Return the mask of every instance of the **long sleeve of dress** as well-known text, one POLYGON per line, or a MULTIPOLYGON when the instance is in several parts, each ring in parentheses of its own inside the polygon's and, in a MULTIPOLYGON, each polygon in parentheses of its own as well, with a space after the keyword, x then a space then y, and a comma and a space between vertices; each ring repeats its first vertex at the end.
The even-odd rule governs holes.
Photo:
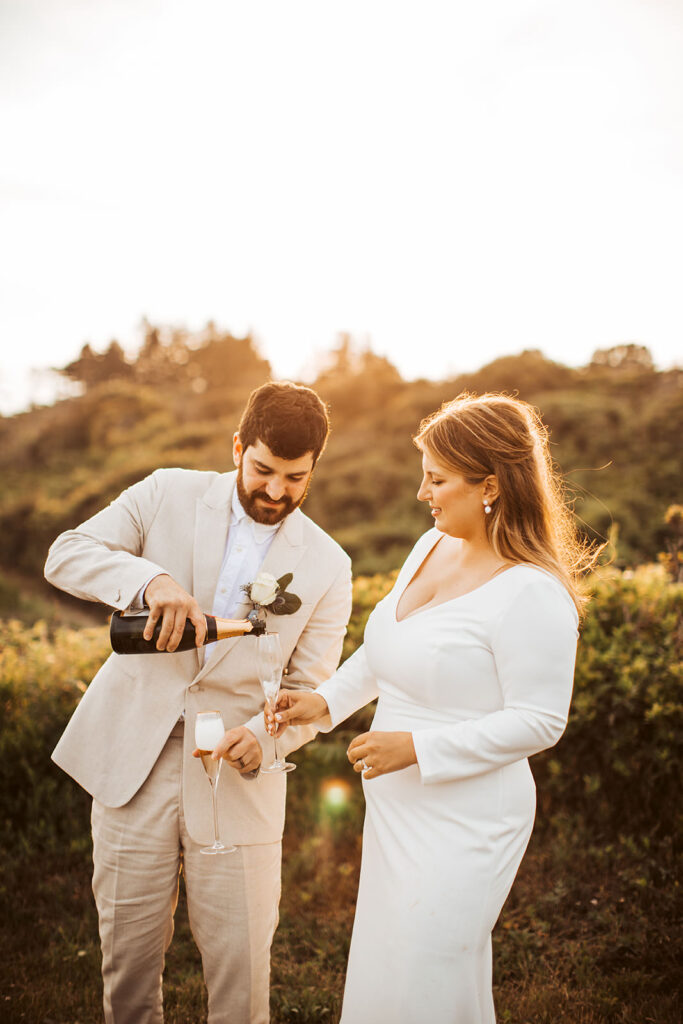
POLYGON ((473 777, 522 759, 554 745, 564 732, 571 698, 577 641, 577 614, 565 590, 554 580, 539 580, 527 584, 503 614, 492 630, 491 646, 502 695, 502 708, 477 718, 412 732, 422 782, 435 783, 473 777))
POLYGON ((362 645, 340 668, 332 677, 317 687, 317 694, 322 695, 328 704, 330 721, 326 718, 315 724, 319 731, 328 732, 353 713, 372 701, 378 696, 377 680, 368 665, 364 645, 362 645))

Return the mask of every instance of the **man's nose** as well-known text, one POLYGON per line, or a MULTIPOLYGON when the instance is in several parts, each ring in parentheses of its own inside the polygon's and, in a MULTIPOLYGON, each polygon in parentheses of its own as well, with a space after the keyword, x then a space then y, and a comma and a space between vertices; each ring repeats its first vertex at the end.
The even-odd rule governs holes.
POLYGON ((275 478, 268 479, 266 486, 266 492, 269 498, 273 501, 280 501, 284 495, 285 491, 283 482, 275 478))

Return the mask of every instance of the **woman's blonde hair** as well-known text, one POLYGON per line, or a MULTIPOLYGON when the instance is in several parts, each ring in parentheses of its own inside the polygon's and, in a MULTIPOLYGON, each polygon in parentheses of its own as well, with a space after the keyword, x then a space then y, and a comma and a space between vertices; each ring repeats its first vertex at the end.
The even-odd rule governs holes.
POLYGON ((464 392, 422 421, 414 441, 418 448, 426 451, 441 465, 462 474, 471 485, 481 483, 488 475, 495 475, 499 491, 490 515, 485 516, 487 533, 495 552, 508 561, 535 565, 555 575, 566 587, 580 613, 586 599, 579 584, 582 574, 594 564, 600 549, 579 538, 573 513, 566 502, 560 477, 554 470, 548 444, 548 433, 537 411, 528 403, 502 394, 490 393, 478 396, 464 392))

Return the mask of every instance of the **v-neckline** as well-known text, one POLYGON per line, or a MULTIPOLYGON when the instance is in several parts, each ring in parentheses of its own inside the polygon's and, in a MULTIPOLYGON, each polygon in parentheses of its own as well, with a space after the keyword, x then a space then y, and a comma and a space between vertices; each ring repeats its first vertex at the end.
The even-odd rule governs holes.
POLYGON ((485 587, 496 578, 505 572, 516 567, 519 563, 500 567, 484 582, 464 593, 435 604, 424 604, 401 618, 398 618, 398 609, 401 601, 407 590, 422 569, 426 562, 445 535, 436 536, 434 541, 402 590, 395 604, 393 616, 395 624, 400 624, 411 618, 433 609, 437 609, 475 593, 485 587))

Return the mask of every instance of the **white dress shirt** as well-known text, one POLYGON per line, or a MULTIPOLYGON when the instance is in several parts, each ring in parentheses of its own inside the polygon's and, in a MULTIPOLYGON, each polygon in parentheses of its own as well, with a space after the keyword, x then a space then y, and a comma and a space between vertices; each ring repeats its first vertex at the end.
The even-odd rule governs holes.
POLYGON ((281 524, 270 525, 257 523, 245 511, 241 504, 236 486, 233 493, 227 544, 218 580, 213 603, 212 614, 224 618, 234 618, 237 607, 243 602, 244 596, 241 587, 254 581, 281 524))
MULTIPOLYGON (((240 502, 236 486, 233 492, 227 543, 214 597, 212 612, 214 616, 231 619, 236 617, 236 610, 244 600, 243 586, 253 582, 258 574, 268 551, 281 524, 270 525, 257 523, 245 511, 240 502)), ((206 648, 206 659, 210 658, 215 644, 209 644, 206 648)))

